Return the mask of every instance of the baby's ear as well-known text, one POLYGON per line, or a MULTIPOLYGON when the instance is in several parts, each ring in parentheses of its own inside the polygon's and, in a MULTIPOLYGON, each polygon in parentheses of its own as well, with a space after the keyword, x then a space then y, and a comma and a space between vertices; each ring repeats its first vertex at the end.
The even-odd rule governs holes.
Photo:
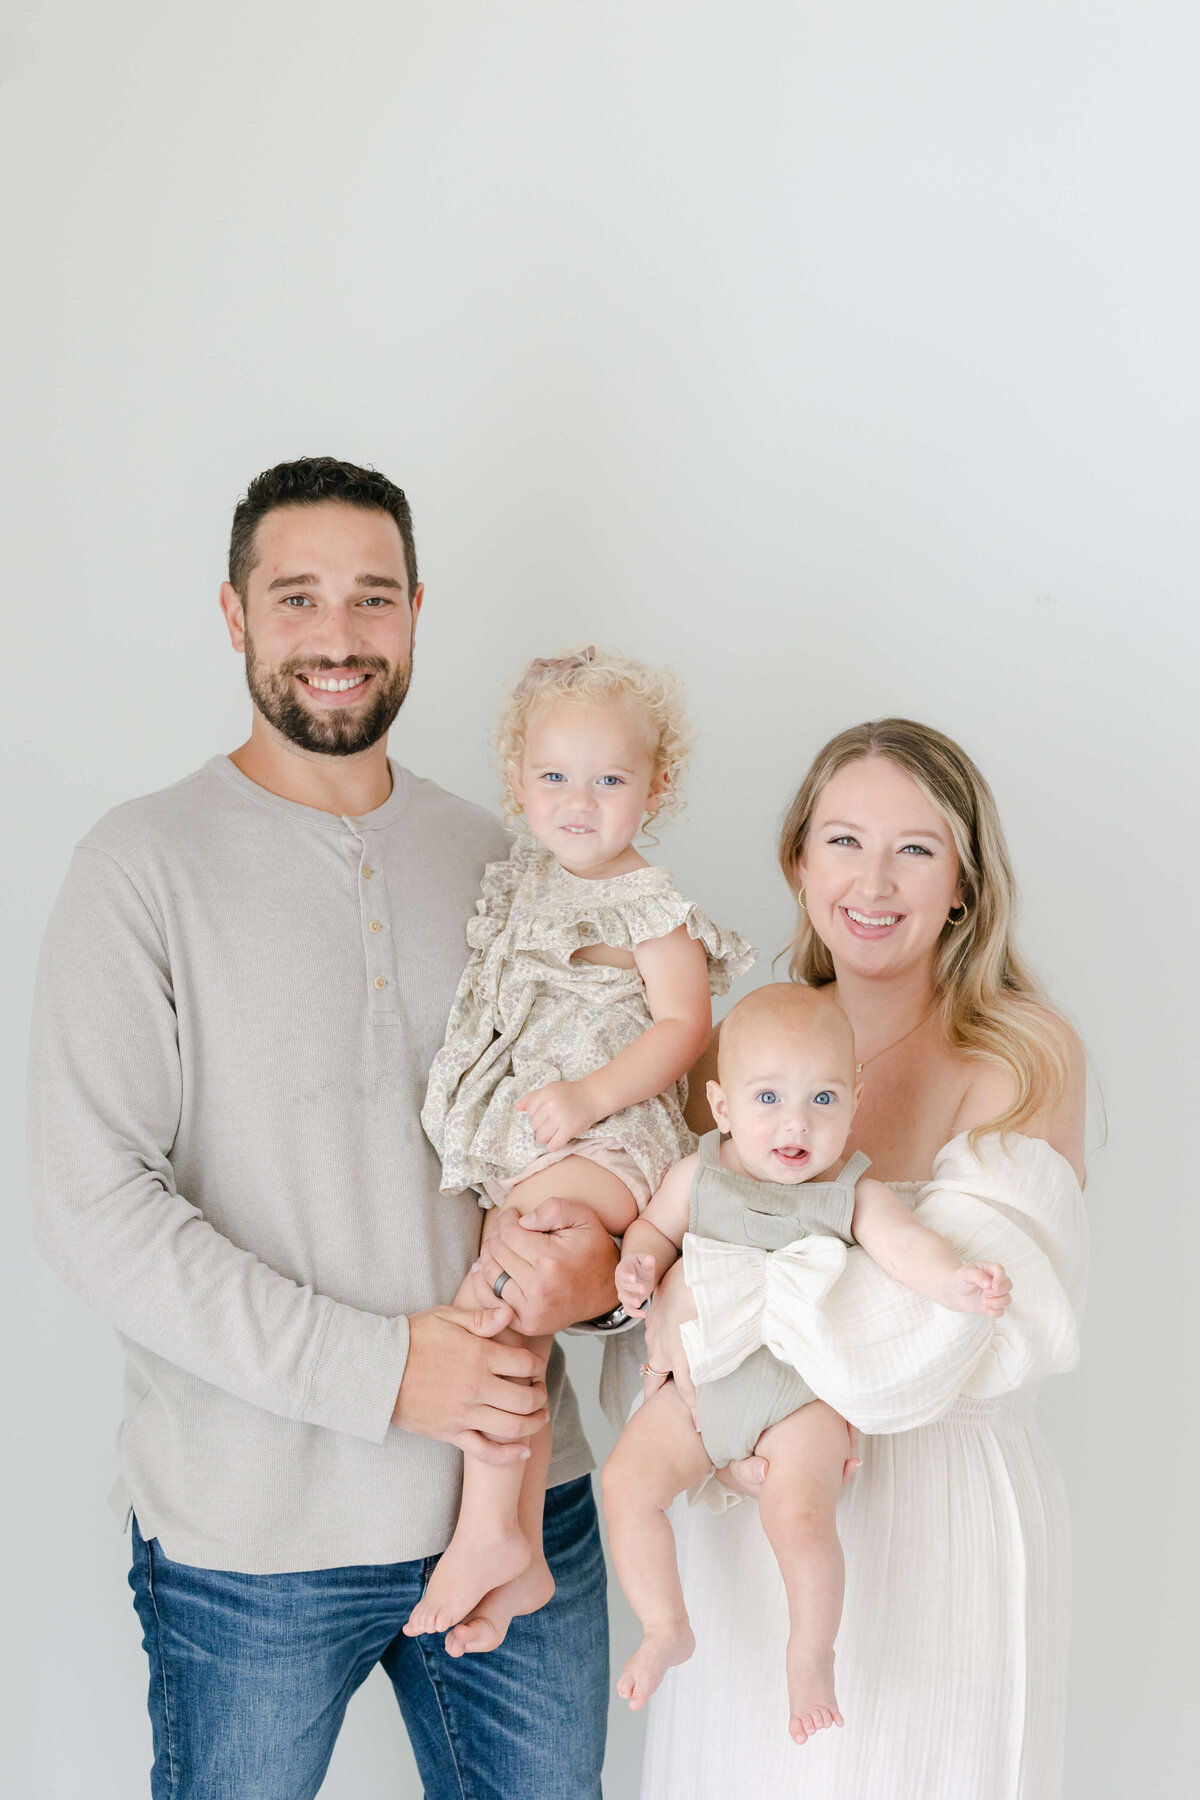
POLYGON ((723 1091, 716 1081, 709 1080, 706 1085, 706 1096, 716 1125, 723 1134, 728 1134, 729 1128, 727 1103, 723 1091))

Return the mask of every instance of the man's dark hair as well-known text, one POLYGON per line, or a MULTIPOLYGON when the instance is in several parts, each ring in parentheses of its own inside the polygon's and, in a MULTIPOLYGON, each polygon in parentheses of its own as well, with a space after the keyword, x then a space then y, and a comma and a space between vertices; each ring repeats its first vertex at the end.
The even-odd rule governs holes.
POLYGON ((419 582, 410 508, 404 492, 379 472, 330 457, 309 457, 279 464, 256 477, 235 509, 229 551, 229 582, 244 600, 246 579, 254 563, 254 540, 257 527, 263 516, 280 507, 336 501, 370 510, 384 511, 396 521, 402 540, 411 599, 419 582))

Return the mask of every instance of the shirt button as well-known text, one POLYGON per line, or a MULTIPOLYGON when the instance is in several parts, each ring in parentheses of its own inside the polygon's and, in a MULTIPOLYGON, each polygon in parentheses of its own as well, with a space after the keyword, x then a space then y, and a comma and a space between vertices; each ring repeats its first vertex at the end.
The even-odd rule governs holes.
POLYGON ((381 929, 381 922, 378 920, 371 920, 369 923, 369 930, 373 933, 378 933, 381 929))
POLYGON ((361 872, 364 879, 370 879, 374 872, 369 864, 363 863, 361 872))
POLYGON ((386 987, 387 983, 386 979, 382 976, 377 976, 375 979, 374 984, 377 989, 382 989, 386 987))

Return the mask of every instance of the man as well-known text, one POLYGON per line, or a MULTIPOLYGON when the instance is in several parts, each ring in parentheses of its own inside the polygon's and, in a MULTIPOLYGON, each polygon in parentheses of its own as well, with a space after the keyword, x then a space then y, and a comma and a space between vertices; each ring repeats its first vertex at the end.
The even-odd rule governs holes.
MULTIPOLYGON (((494 1341, 506 1326, 544 1334, 612 1309, 615 1248, 587 1209, 556 1201, 494 1246, 505 1297, 473 1314, 446 1305, 477 1253, 481 1216, 472 1195, 446 1197, 417 1115, 465 956, 465 933, 484 863, 507 855, 507 839, 492 817, 388 761, 385 736, 405 697, 422 598, 407 501, 384 476, 323 457, 278 466, 257 478, 236 510, 221 608, 255 708, 249 740, 169 789, 114 809, 79 845, 46 935, 35 1005, 30 1173, 41 1249, 57 1270, 119 1329, 129 1358, 116 1507, 132 1521, 134 1594, 149 1657, 155 1800, 301 1800, 318 1792, 349 1697, 378 1661, 391 1676, 429 1796, 482 1800, 598 1797, 608 1673, 603 1569, 583 1436, 557 1349, 546 1368, 520 1343, 494 1341), (515 1461, 548 1415, 554 1428, 545 1543, 558 1591, 486 1658, 400 1629, 454 1527, 462 1452, 515 1461)), ((479 1604, 490 1617, 506 1616, 502 1591, 479 1604)))

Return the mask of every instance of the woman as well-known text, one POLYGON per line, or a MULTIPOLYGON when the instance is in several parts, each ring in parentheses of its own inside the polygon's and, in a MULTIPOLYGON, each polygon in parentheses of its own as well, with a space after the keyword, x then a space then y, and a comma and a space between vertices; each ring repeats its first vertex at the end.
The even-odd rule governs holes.
MULTIPOLYGON (((921 1336, 918 1314, 894 1343, 892 1391, 861 1402, 889 1431, 863 1440, 861 1470, 845 1491, 838 1521, 847 1561, 846 1603, 838 1647, 838 1685, 847 1724, 798 1749, 783 1730, 786 1615, 782 1585, 751 1509, 676 1508, 676 1526, 697 1654, 668 1678, 651 1709, 642 1800, 733 1800, 770 1793, 805 1800, 1053 1800, 1060 1793, 1068 1600, 1069 1525, 1058 1475, 1031 1422, 1036 1380, 1073 1362, 1087 1242, 1082 1212, 1084 1061, 1076 1036, 1050 1008, 1012 946, 1013 882, 991 791, 959 746, 927 727, 893 719, 845 731, 818 754, 783 824, 780 859, 801 906, 791 974, 812 984, 832 983, 853 1027, 865 1091, 846 1153, 865 1151, 876 1174, 929 1207, 964 1255, 982 1232, 1014 1278, 1013 1318, 965 1379, 959 1345, 915 1371, 904 1354, 921 1336)), ((690 1386, 677 1328, 692 1309, 677 1278, 656 1303, 647 1329, 648 1363, 690 1386)), ((858 1362, 846 1351, 845 1394, 852 1395, 858 1362)), ((711 1064, 697 1069, 692 1094, 702 1095, 711 1064)))

